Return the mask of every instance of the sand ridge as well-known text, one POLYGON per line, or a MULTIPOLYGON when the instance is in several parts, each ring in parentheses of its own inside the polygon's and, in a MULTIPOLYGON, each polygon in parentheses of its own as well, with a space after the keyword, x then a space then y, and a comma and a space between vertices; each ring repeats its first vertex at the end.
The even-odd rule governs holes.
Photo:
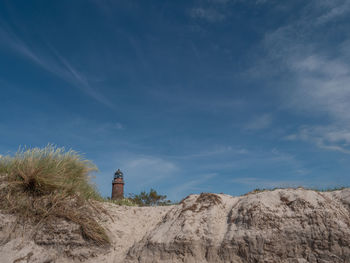
POLYGON ((0 214, 0 263, 27 262, 91 262, 119 263, 124 262, 185 262, 189 263, 206 262, 235 262, 240 263, 249 262, 280 262, 284 263, 305 262, 350 262, 350 189, 328 192, 320 192, 299 188, 297 189, 280 189, 249 194, 237 197, 227 195, 205 193, 198 195, 191 195, 177 205, 158 207, 129 207, 106 203, 101 204, 107 213, 99 216, 99 221, 107 231, 111 241, 111 246, 107 248, 100 248, 85 244, 78 231, 76 225, 59 221, 53 234, 46 229, 41 229, 36 237, 32 238, 18 230, 10 230, 16 218, 6 215, 0 214))

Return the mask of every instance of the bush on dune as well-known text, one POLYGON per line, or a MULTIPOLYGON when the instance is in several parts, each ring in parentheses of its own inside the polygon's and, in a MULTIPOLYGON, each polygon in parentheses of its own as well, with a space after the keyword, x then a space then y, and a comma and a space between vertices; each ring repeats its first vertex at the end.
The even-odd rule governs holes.
POLYGON ((170 200, 166 200, 167 196, 165 195, 159 195, 155 190, 151 188, 149 192, 150 193, 143 191, 139 194, 130 194, 130 196, 129 200, 138 205, 139 206, 161 206, 172 205, 172 203, 170 200))
POLYGON ((66 151, 62 148, 57 148, 49 144, 46 148, 20 149, 13 157, 9 156, 0 157, 0 208, 2 211, 14 214, 23 219, 32 220, 38 224, 48 222, 53 219, 58 218, 63 218, 78 224, 81 228, 83 236, 87 239, 101 245, 109 243, 108 238, 104 230, 93 217, 96 211, 103 208, 98 208, 98 205, 94 205, 92 200, 102 200, 96 189, 90 180, 90 173, 97 170, 96 166, 89 161, 84 159, 73 150, 66 151))

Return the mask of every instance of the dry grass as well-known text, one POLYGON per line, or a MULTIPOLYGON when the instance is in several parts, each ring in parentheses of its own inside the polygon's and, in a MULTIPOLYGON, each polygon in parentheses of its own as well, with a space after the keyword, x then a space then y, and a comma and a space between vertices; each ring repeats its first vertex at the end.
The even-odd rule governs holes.
POLYGON ((140 206, 131 199, 129 198, 124 198, 122 199, 115 200, 109 199, 104 199, 105 202, 112 203, 117 205, 126 206, 140 206))
POLYGON ((340 186, 325 188, 309 188, 301 186, 297 186, 299 187, 283 187, 265 188, 258 188, 251 191, 247 193, 243 194, 243 196, 249 195, 251 194, 255 194, 268 191, 272 191, 284 189, 295 189, 293 190, 299 189, 310 190, 318 192, 330 192, 342 190, 343 190, 350 187, 348 186, 340 186))
POLYGON ((185 213, 187 211, 197 212, 201 212, 210 208, 211 207, 222 204, 222 200, 220 196, 216 194, 210 193, 201 193, 196 200, 192 205, 186 207, 185 199, 186 201, 189 197, 189 196, 184 199, 179 203, 183 206, 181 213, 181 214, 185 213))
POLYGON ((219 195, 211 193, 201 193, 199 197, 197 198, 196 202, 199 203, 207 203, 211 205, 218 205, 222 203, 221 197, 219 195))
POLYGON ((91 200, 101 200, 100 196, 91 182, 89 174, 98 169, 91 162, 84 159, 73 150, 66 151, 62 148, 57 148, 49 144, 46 148, 21 149, 13 156, 0 157, 0 209, 5 212, 17 215, 22 220, 32 220, 37 226, 47 223, 54 218, 62 218, 80 225, 82 234, 86 239, 94 242, 100 245, 110 243, 104 230, 93 217, 98 213, 98 206, 92 204, 91 200))

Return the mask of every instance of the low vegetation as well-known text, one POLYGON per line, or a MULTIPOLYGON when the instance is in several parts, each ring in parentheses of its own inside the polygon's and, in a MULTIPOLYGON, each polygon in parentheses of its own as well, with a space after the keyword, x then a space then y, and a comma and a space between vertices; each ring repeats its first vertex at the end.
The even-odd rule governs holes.
POLYGON ((321 192, 329 192, 343 190, 349 187, 342 186, 338 186, 336 187, 320 188, 310 189, 313 190, 321 192))
POLYGON ((97 170, 95 165, 89 161, 84 159, 77 153, 71 150, 67 151, 63 148, 57 148, 51 145, 44 148, 21 149, 13 156, 2 156, 0 159, 0 209, 5 212, 17 215, 19 219, 32 220, 39 226, 58 218, 62 218, 80 225, 82 234, 86 239, 101 245, 110 243, 104 230, 94 218, 94 215, 101 213, 102 208, 93 200, 102 200, 95 187, 90 180, 90 173, 97 170))
POLYGON ((166 199, 167 197, 166 195, 162 195, 158 194, 155 190, 151 188, 149 192, 143 191, 139 194, 134 194, 132 193, 128 194, 128 197, 121 199, 113 200, 109 197, 104 199, 105 202, 108 202, 113 203, 118 205, 131 206, 136 206, 140 207, 147 206, 161 206, 172 205, 177 204, 171 201, 166 199))
POLYGON ((298 188, 306 190, 311 190, 319 192, 329 192, 341 190, 348 188, 349 187, 341 186, 332 187, 324 188, 308 188, 300 186, 298 187, 283 187, 265 188, 257 188, 243 195, 255 194, 267 191, 272 191, 280 189, 298 189, 298 188))
POLYGON ((186 206, 186 201, 189 197, 189 196, 183 199, 180 203, 181 204, 183 208, 181 212, 181 214, 185 213, 186 211, 199 212, 209 209, 211 207, 222 204, 222 200, 220 196, 216 194, 210 193, 201 193, 193 204, 189 206, 186 206))
POLYGON ((139 194, 131 194, 129 198, 128 199, 132 202, 139 206, 161 206, 170 205, 173 203, 169 200, 166 200, 167 196, 158 194, 155 189, 150 189, 149 193, 143 191, 139 194))
POLYGON ((108 198, 103 201, 108 202, 118 205, 129 206, 139 206, 139 205, 135 203, 132 199, 128 198, 119 199, 117 200, 113 200, 109 198, 108 198))

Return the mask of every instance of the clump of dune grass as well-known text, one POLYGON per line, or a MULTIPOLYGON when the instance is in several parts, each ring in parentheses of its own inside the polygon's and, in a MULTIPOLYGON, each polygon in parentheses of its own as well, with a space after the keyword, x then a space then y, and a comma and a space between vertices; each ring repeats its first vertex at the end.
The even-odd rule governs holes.
POLYGON ((343 190, 349 188, 349 186, 332 186, 334 187, 318 188, 310 188, 310 190, 314 190, 320 192, 331 192, 343 190))
POLYGON ((299 187, 283 187, 265 188, 257 188, 243 195, 247 195, 260 193, 262 192, 278 190, 283 189, 299 189, 310 190, 318 192, 330 192, 342 190, 349 188, 349 186, 339 186, 324 188, 319 188, 313 187, 315 188, 309 188, 301 186, 297 186, 299 187))
POLYGON ((91 172, 97 171, 97 167, 89 161, 84 159, 76 152, 72 150, 67 151, 63 148, 58 148, 52 145, 49 145, 43 148, 21 149, 13 156, 2 156, 0 159, 0 210, 16 215, 23 220, 33 220, 37 225, 44 224, 55 218, 62 218, 80 225, 82 234, 86 239, 94 242, 99 245, 108 244, 109 240, 104 230, 97 222, 93 216, 99 213, 98 205, 94 204, 94 200, 102 200, 90 178, 91 172))
POLYGON ((128 206, 139 206, 138 204, 131 199, 129 198, 124 198, 122 199, 115 200, 111 199, 106 199, 103 201, 110 203, 117 204, 115 205, 128 206))

